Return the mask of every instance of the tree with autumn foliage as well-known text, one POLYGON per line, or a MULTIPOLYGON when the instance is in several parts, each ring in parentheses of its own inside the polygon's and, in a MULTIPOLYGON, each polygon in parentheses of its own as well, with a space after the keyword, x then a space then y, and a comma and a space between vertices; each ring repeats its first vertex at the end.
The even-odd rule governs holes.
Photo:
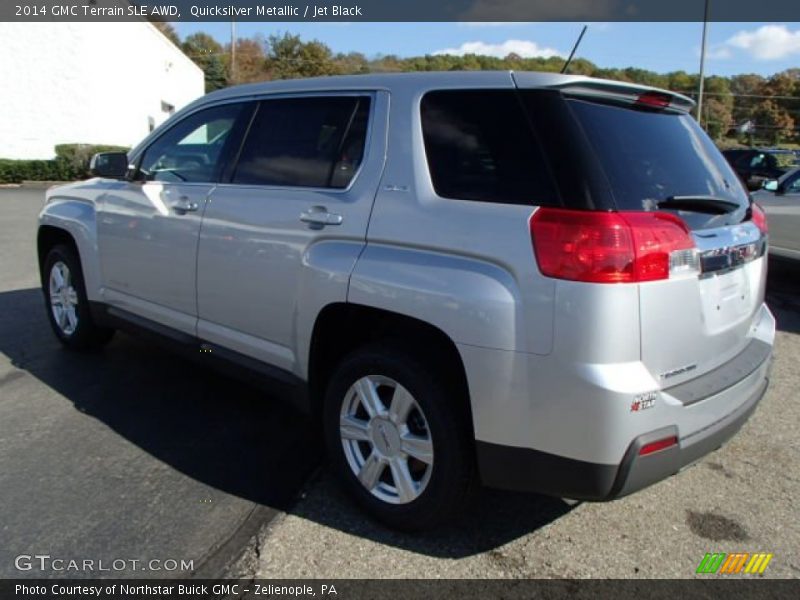
POLYGON ((759 137, 763 138, 773 145, 782 143, 790 137, 794 130, 795 122, 788 112, 780 106, 773 100, 764 100, 756 106, 752 114, 759 137))
MULTIPOLYGON (((235 65, 231 65, 230 45, 222 46, 206 33, 196 33, 186 38, 181 47, 204 71, 208 91, 232 84, 277 79, 376 72, 477 70, 503 70, 559 72, 564 63, 563 57, 525 57, 513 53, 503 57, 469 54, 461 56, 437 54, 402 58, 392 54, 368 58, 357 52, 334 54, 328 46, 317 40, 303 41, 300 36, 286 33, 241 38, 236 42, 235 65)), ((800 121, 800 69, 788 69, 769 78, 754 74, 743 74, 730 77, 710 76, 704 82, 703 114, 697 118, 715 140, 722 140, 741 125, 750 122, 756 125, 753 142, 774 144, 798 140, 796 126, 800 121)), ((699 75, 678 71, 662 74, 638 68, 601 68, 584 58, 577 58, 570 64, 570 73, 641 84, 673 90, 697 99, 699 75)), ((174 30, 166 23, 155 23, 173 42, 178 38, 174 30)))
POLYGON ((235 63, 231 66, 230 44, 227 45, 226 61, 229 68, 229 78, 233 84, 239 84, 256 82, 268 79, 265 63, 266 59, 264 36, 258 35, 251 38, 240 38, 236 40, 235 63))

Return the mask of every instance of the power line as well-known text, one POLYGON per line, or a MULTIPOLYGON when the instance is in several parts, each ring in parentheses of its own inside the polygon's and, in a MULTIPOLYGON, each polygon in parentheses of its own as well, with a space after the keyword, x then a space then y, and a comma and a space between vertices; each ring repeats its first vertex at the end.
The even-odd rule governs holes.
MULTIPOLYGON (((327 59, 313 59, 293 57, 272 57, 266 54, 256 55, 244 52, 240 48, 239 53, 240 57, 256 58, 267 61, 276 62, 320 64, 347 60, 348 54, 334 55, 327 59)), ((747 94, 730 92, 715 92, 703 91, 704 96, 728 96, 750 98, 800 100, 800 96, 747 94)), ((191 59, 216 56, 223 57, 230 57, 230 51, 225 52, 191 53, 184 54, 191 59)), ((671 91, 694 97, 698 92, 694 89, 690 90, 672 89, 671 91)), ((397 58, 398 62, 403 62, 426 57, 397 58)), ((379 65, 382 59, 371 60, 367 59, 365 63, 379 65)), ((655 73, 655 77, 668 77, 668 75, 655 73)), ((502 58, 489 56, 490 59, 505 60, 502 58)), ((608 69, 598 67, 599 71, 608 69)))
MULTIPOLYGON (((800 100, 800 96, 775 95, 761 94, 745 94, 729 92, 709 92, 705 91, 704 96, 721 96, 725 97, 730 96, 736 98, 750 98, 771 99, 800 100)), ((694 90, 690 91, 686 90, 670 90, 675 92, 688 95, 692 95, 698 93, 694 90)))

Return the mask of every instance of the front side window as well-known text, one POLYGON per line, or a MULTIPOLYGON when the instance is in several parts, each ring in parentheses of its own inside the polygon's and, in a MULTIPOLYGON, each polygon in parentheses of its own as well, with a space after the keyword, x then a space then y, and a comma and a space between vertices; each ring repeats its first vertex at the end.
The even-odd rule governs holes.
POLYGON ((328 188, 344 188, 348 186, 364 156, 370 101, 366 96, 336 96, 275 99, 262 102, 250 128, 231 181, 236 184, 328 188))
POLYGON ((226 104, 197 112, 176 124, 147 148, 142 158, 139 169, 139 178, 150 181, 181 183, 186 182, 216 182, 222 168, 221 159, 226 142, 237 119, 243 108, 244 104, 226 104))

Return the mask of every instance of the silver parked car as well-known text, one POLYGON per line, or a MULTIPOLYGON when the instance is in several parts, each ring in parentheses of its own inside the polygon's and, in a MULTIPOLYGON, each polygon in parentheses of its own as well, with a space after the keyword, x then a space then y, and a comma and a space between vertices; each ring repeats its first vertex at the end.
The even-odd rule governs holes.
POLYGON ((777 180, 765 181, 762 189, 752 194, 753 199, 762 206, 769 218, 770 228, 770 240, 769 253, 773 255, 796 260, 800 259, 800 167, 788 172, 777 180))
POLYGON ((747 420, 767 388, 775 323, 764 301, 767 239, 764 213, 750 202, 735 173, 688 112, 693 104, 684 96, 631 84, 554 74, 475 72, 335 77, 248 85, 211 93, 173 116, 127 155, 103 154, 94 158, 95 179, 49 190, 40 218, 38 248, 47 313, 56 335, 68 348, 92 348, 107 342, 116 328, 147 332, 190 350, 197 360, 240 365, 278 384, 286 396, 319 417, 332 468, 355 499, 373 515, 397 528, 425 529, 454 514, 475 483, 588 500, 612 500, 668 477, 721 445, 747 420))

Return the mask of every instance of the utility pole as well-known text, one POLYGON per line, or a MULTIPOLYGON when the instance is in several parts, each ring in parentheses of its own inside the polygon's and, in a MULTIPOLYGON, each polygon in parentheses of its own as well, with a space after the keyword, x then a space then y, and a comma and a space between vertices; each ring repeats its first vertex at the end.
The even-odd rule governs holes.
POLYGON ((707 47, 707 33, 709 16, 710 0, 705 0, 704 18, 703 25, 700 63, 699 86, 697 110, 697 116, 698 122, 702 125, 702 116, 704 85, 705 59, 707 47))
POLYGON ((234 85, 236 83, 235 78, 235 71, 236 67, 235 63, 236 59, 236 29, 235 22, 233 19, 231 22, 231 48, 230 81, 231 85, 234 85))

